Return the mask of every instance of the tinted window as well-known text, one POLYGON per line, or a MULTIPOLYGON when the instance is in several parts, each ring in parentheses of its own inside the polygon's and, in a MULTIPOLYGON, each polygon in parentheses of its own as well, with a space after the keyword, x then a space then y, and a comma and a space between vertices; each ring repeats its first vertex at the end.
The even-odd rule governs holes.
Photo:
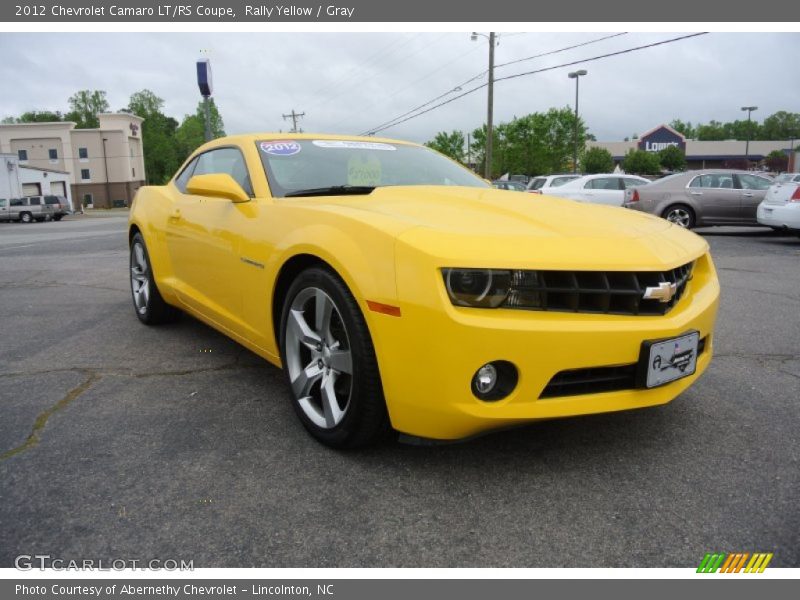
POLYGON ((542 188, 547 180, 544 178, 536 178, 531 181, 531 182, 529 186, 529 189, 533 190, 537 190, 542 188))
POLYGON ((639 186, 645 185, 649 182, 647 182, 632 178, 623 178, 623 183, 625 188, 627 189, 639 186))
POLYGON ((20 198, 15 198, 10 200, 10 206, 23 206, 24 204, 23 200, 20 198))
POLYGON ((175 184, 182 193, 186 193, 186 185, 188 181, 192 175, 198 159, 197 158, 193 159, 175 179, 175 184))
POLYGON ((570 181, 577 179, 577 176, 566 176, 562 177, 554 177, 551 183, 551 187, 558 187, 570 181))
POLYGON ((29 205, 41 205, 41 200, 43 200, 39 197, 31 197, 27 200, 29 200, 29 205))
POLYGON ((54 196, 47 196, 43 199, 45 200, 45 204, 51 205, 52 204, 59 204, 59 201, 58 197, 54 196))
POLYGON ((733 174, 705 174, 694 178, 690 184, 690 187, 731 189, 735 187, 733 183, 733 174))
POLYGON ((587 189, 604 190, 619 190, 619 178, 613 177, 608 177, 606 178, 596 178, 588 181, 584 187, 587 189))
POLYGON ((248 171, 242 154, 240 150, 236 148, 222 148, 203 153, 197 159, 196 163, 192 176, 208 174, 229 174, 242 188, 248 195, 252 196, 253 194, 248 171))
POLYGON ((81 172, 81 178, 84 180, 88 180, 91 178, 90 175, 90 170, 88 169, 82 169, 81 172))
POLYGON ((7 200, 5 199, 0 199, 0 207, 5 208, 7 205, 7 200))
POLYGON ((738 178, 742 189, 757 190, 765 190, 769 188, 772 182, 762 177, 746 174, 740 174, 738 178))

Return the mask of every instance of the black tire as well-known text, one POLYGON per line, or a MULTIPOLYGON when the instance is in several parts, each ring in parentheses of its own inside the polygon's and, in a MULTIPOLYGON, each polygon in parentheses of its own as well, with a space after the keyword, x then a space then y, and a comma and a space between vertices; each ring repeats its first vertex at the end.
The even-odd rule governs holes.
MULTIPOLYGON (((390 427, 377 360, 369 331, 359 306, 344 282, 333 272, 325 268, 313 267, 302 272, 290 286, 281 310, 280 329, 280 352, 293 406, 302 424, 313 437, 327 446, 340 449, 362 447, 375 443, 389 431, 390 427), (334 305, 328 331, 338 327, 336 339, 344 339, 351 358, 351 374, 339 373, 335 381, 336 385, 344 377, 349 385, 344 413, 337 424, 324 427, 314 422, 301 404, 301 399, 292 388, 291 367, 286 355, 293 350, 286 348, 289 335, 289 318, 293 303, 320 289, 334 305)), ((304 400, 313 402, 312 395, 316 391, 321 401, 322 383, 310 385, 308 395, 304 400)), ((338 372, 331 366, 326 372, 338 372)), ((306 364, 305 359, 300 359, 298 364, 306 364)), ((309 300, 315 305, 317 300, 309 300)))
POLYGON ((60 221, 63 217, 63 215, 56 215, 58 216, 54 216, 53 219, 55 221, 60 221))
POLYGON ((690 206, 683 204, 674 204, 667 207, 663 212, 661 216, 674 224, 687 229, 692 229, 696 224, 696 216, 694 211, 690 206))
POLYGON ((24 223, 32 223, 34 220, 31 213, 27 212, 21 212, 19 216, 20 221, 24 223))
POLYGON ((149 255, 143 238, 140 233, 136 233, 131 240, 129 256, 129 266, 132 298, 136 315, 141 322, 147 325, 155 325, 172 322, 179 316, 180 312, 174 307, 166 303, 158 290, 154 277, 149 255), (146 268, 142 269, 138 261, 143 257, 146 268), (142 257, 138 256, 137 246, 141 248, 142 257), (142 289, 146 286, 146 292, 142 289))

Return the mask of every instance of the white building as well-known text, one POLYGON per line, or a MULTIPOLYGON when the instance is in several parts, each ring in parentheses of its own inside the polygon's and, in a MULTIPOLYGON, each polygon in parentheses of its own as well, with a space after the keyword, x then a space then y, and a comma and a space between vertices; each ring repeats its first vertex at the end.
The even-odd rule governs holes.
POLYGON ((69 173, 61 170, 21 165, 17 154, 3 153, 0 156, 0 198, 5 199, 16 198, 24 196, 36 196, 53 195, 66 197, 71 206, 72 198, 69 173))

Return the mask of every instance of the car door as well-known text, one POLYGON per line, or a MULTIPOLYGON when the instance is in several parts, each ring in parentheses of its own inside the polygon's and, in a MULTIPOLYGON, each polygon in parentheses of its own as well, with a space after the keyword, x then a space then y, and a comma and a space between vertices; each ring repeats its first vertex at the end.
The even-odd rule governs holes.
POLYGON ((176 181, 178 194, 168 226, 168 243, 176 277, 179 281, 179 295, 184 302, 199 312, 235 331, 241 332, 244 326, 242 315, 242 263, 240 259, 241 236, 239 232, 244 228, 243 221, 252 217, 252 203, 235 203, 228 199, 188 194, 186 186, 192 177, 205 174, 229 174, 252 197, 251 181, 243 155, 239 148, 231 146, 213 149, 200 155, 189 165, 192 169, 185 177, 183 172, 176 181))
POLYGON ((741 198, 741 190, 736 190, 733 173, 705 173, 696 176, 691 180, 686 189, 687 194, 693 201, 694 206, 698 209, 697 219, 709 224, 718 224, 735 223, 739 221, 741 198))
POLYGON ((10 220, 9 212, 8 199, 0 199, 0 221, 10 220))
POLYGON ((769 179, 753 174, 736 174, 737 186, 741 191, 741 196, 739 218, 743 223, 757 223, 757 210, 758 206, 764 199, 768 190, 772 183, 769 179))
POLYGON ((623 194, 620 177, 599 177, 591 179, 584 185, 581 195, 583 200, 593 203, 614 206, 621 206, 623 194))

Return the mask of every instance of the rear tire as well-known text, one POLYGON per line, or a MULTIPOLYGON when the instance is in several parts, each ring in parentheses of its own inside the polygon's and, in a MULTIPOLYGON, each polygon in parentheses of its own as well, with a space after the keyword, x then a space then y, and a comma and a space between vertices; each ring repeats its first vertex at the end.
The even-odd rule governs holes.
POLYGON ((63 215, 59 215, 52 218, 54 219, 52 220, 56 221, 60 221, 63 217, 63 215))
POLYGON ((662 217, 674 224, 685 229, 692 229, 696 223, 696 217, 692 208, 686 205, 680 204, 676 204, 668 207, 662 212, 662 217))
POLYGON ((30 212, 21 212, 19 216, 20 221, 27 224, 28 223, 32 223, 34 219, 33 218, 30 212))
POLYGON ((165 302, 158 289, 155 281, 149 255, 143 238, 140 233, 136 233, 131 241, 129 262, 130 266, 130 277, 132 298, 136 314, 140 321, 147 325, 156 325, 174 321, 180 314, 178 310, 165 302))
POLYGON ((280 350, 285 374, 289 384, 293 407, 303 425, 312 436, 325 445, 335 448, 354 448, 372 444, 389 431, 390 427, 377 360, 367 325, 356 301, 343 281, 334 273, 325 268, 313 267, 302 272, 290 286, 283 304, 280 322, 280 350))

